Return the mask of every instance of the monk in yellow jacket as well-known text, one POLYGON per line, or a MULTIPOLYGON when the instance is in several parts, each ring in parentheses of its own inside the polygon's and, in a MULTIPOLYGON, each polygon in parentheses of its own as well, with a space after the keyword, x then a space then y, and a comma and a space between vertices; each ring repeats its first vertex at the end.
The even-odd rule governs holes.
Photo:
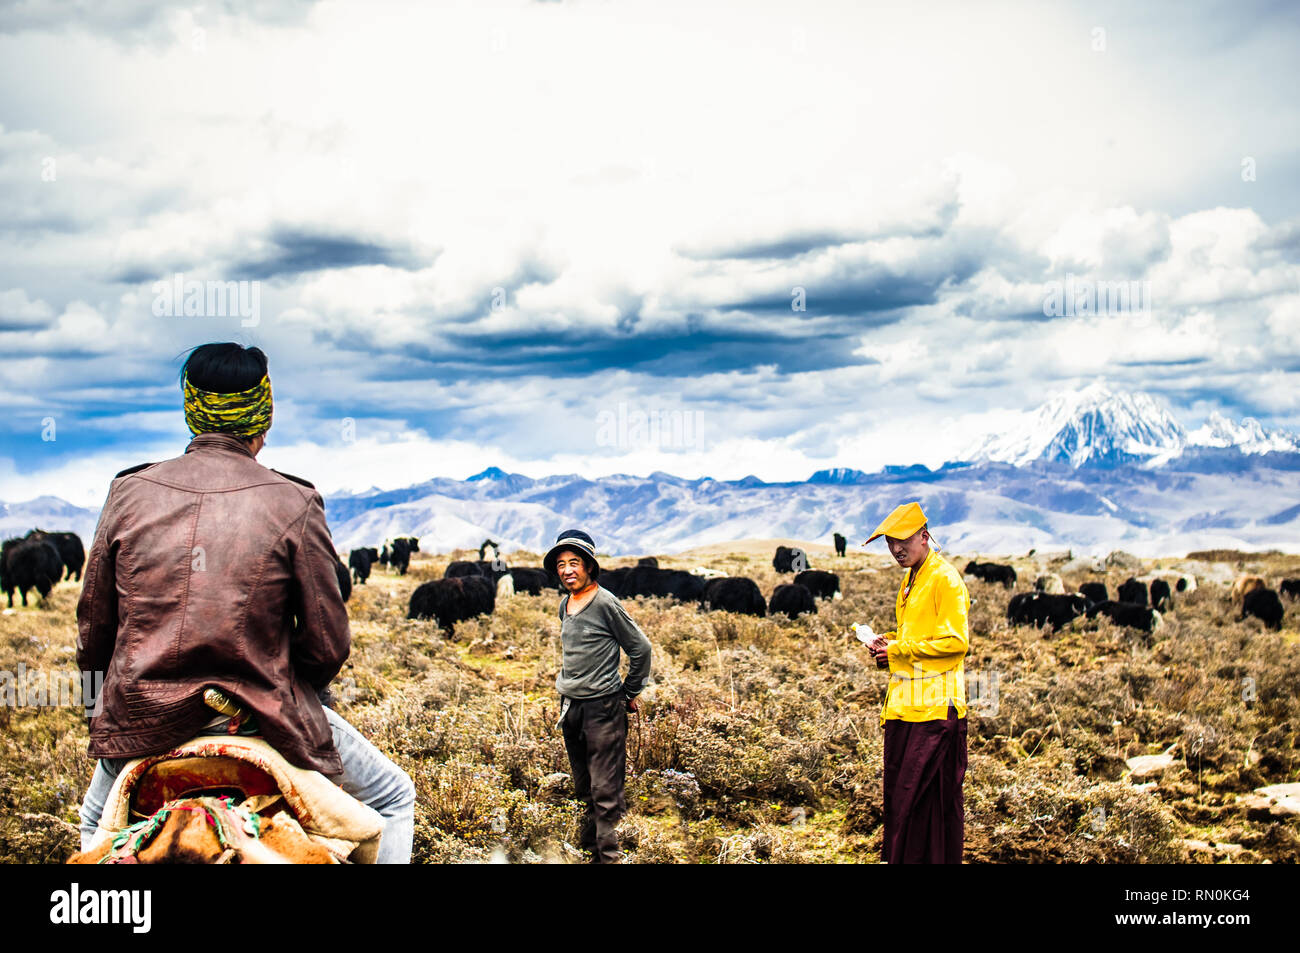
POLYGON ((884 729, 884 843, 881 858, 888 863, 962 863, 964 826, 963 784, 967 763, 967 713, 963 661, 969 646, 968 623, 969 596, 961 575, 932 546, 925 515, 917 501, 899 506, 879 525, 867 543, 882 535, 899 566, 908 570, 896 597, 896 630, 872 637, 867 646, 879 665, 890 670, 890 681, 882 718, 884 729))

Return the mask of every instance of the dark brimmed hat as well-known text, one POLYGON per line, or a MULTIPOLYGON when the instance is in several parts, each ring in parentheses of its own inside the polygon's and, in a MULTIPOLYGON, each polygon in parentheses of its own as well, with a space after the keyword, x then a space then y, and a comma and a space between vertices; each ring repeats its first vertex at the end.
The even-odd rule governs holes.
POLYGON ((597 578, 600 571, 600 567, 596 557, 594 540, 585 532, 578 529, 568 529, 561 532, 557 537, 556 543, 546 554, 543 560, 543 565, 547 572, 555 574, 558 553, 564 550, 568 550, 580 553, 590 560, 594 568, 590 575, 593 580, 597 578))

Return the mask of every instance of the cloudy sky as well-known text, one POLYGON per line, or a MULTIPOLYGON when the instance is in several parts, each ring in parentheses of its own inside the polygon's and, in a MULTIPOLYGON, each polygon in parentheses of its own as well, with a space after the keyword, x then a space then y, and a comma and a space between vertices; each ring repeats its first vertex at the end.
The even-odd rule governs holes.
POLYGON ((402 486, 437 475, 464 477, 492 464, 534 476, 565 472, 802 479, 819 467, 941 462, 1051 396, 1099 380, 1159 397, 1190 427, 1214 410, 1300 430, 1300 58, 1300 13, 1289 3, 913 4, 595 0, 572 2, 211 2, 193 7, 34 1, 0 5, 0 500, 48 494, 98 504, 117 468, 178 454, 187 440, 176 373, 185 350, 204 341, 236 340, 269 353, 276 420, 261 461, 334 489, 402 486), (1078 289, 1137 281, 1142 306, 1063 314, 1044 305, 1068 277, 1078 289), (180 274, 183 290, 241 288, 247 308, 187 308, 167 295, 180 274))

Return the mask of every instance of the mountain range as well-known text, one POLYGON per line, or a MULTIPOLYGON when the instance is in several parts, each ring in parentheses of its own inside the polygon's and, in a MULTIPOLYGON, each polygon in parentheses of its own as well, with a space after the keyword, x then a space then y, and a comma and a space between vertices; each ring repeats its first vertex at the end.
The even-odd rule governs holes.
POLYGON ((1246 455, 1300 452, 1300 437, 1281 430, 1266 431, 1255 418, 1246 417, 1238 424, 1213 411, 1201 427, 1188 432, 1167 409, 1147 394, 1115 392, 1099 381, 1080 390, 1055 397, 1005 431, 985 437, 971 445, 961 458, 970 461, 996 461, 1024 465, 1035 462, 1063 463, 1073 467, 1108 467, 1125 464, 1158 466, 1200 448, 1234 449, 1246 455))
MULTIPOLYGON (((614 554, 671 553, 715 543, 758 538, 828 543, 840 531, 856 546, 899 501, 921 500, 938 541, 949 551, 1006 554, 1038 547, 1100 553, 1119 548, 1146 555, 1177 555, 1202 548, 1300 550, 1300 437, 1263 427, 1251 417, 1236 422, 1214 413, 1196 430, 1185 429, 1168 408, 1146 394, 1118 392, 1097 384, 1052 399, 1003 431, 974 441, 963 459, 932 470, 922 466, 889 466, 873 473, 842 467, 818 471, 802 482, 769 483, 753 476, 738 480, 686 479, 658 471, 645 477, 556 475, 537 479, 491 467, 465 480, 436 478, 403 489, 334 494, 326 499, 327 516, 339 550, 377 544, 394 535, 415 535, 426 552, 474 547, 490 536, 507 552, 517 549, 544 550, 559 530, 578 525, 592 530, 603 552, 614 554)), ((50 497, 0 507, 0 532, 9 537, 37 525, 47 529, 73 529, 89 539, 97 513, 50 497)))

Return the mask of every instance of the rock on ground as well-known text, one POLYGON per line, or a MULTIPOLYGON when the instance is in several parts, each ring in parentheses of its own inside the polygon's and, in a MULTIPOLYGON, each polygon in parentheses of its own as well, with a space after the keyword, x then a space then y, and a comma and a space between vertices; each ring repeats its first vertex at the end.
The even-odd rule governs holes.
POLYGON ((1035 583, 1035 588, 1049 594, 1065 594, 1063 582, 1060 576, 1054 573, 1046 573, 1038 577, 1035 583))
POLYGON ((1258 858, 1240 844, 1220 843, 1190 839, 1186 839, 1179 842, 1185 852, 1186 860, 1193 863, 1223 863, 1258 862, 1258 858))
POLYGON ((1063 574, 1078 573, 1103 573, 1105 568, 1101 560, 1089 557, 1079 557, 1071 560, 1060 567, 1058 572, 1063 574))
POLYGON ((1300 783, 1274 785, 1258 788, 1250 794, 1243 796, 1238 803, 1245 808, 1248 816, 1261 818, 1266 817, 1278 818, 1300 816, 1300 783))
POLYGON ((1126 763, 1131 773, 1130 780, 1137 782, 1160 777, 1173 765, 1175 759, 1171 749, 1161 754, 1136 756, 1127 759, 1126 763))
POLYGON ((1238 571, 1227 563, 1219 562, 1211 563, 1194 560, 1174 564, 1175 570, 1195 576, 1198 581, 1225 584, 1231 584, 1238 575, 1238 571))

